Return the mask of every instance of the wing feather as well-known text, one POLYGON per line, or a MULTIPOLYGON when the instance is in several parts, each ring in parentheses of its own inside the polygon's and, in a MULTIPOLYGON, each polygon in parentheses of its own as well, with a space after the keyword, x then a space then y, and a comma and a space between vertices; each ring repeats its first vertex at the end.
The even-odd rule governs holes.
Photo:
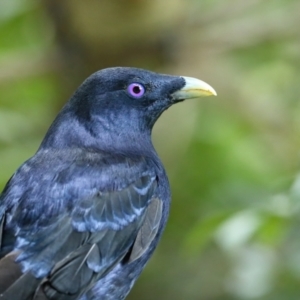
POLYGON ((154 239, 158 231, 161 219, 162 213, 162 202, 159 198, 154 198, 151 202, 148 207, 146 212, 144 221, 138 233, 130 255, 129 262, 131 262, 137 259, 143 255, 147 250, 151 243, 154 239))
MULTIPOLYGON (((157 184, 155 176, 144 175, 123 189, 103 192, 95 190, 94 193, 88 192, 75 201, 73 206, 66 212, 50 219, 47 224, 43 218, 43 222, 38 226, 29 224, 23 221, 19 222, 14 218, 22 216, 21 206, 9 211, 11 224, 19 224, 13 235, 11 227, 5 228, 5 214, 0 221, 0 251, 13 248, 21 253, 11 261, 10 269, 14 265, 17 275, 8 283, 0 285, 0 299, 15 299, 20 290, 25 299, 37 299, 74 300, 84 293, 98 280, 106 274, 132 250, 130 260, 135 260, 144 253, 156 234, 162 207, 160 200, 153 199, 157 184), (148 239, 145 234, 149 234, 148 239)), ((6 256, 0 260, 0 278, 5 277, 6 270, 2 267, 6 261, 6 256)))

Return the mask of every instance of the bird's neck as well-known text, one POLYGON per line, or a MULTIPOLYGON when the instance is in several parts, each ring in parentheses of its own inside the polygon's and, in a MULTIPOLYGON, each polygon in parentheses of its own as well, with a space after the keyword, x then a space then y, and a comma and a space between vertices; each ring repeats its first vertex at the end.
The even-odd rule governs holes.
POLYGON ((120 118, 111 118, 109 119, 100 117, 95 120, 90 120, 86 122, 83 122, 68 112, 62 111, 58 116, 49 129, 39 149, 49 149, 84 148, 125 154, 140 153, 152 155, 156 153, 151 140, 151 129, 147 130, 125 118, 122 120, 120 118))

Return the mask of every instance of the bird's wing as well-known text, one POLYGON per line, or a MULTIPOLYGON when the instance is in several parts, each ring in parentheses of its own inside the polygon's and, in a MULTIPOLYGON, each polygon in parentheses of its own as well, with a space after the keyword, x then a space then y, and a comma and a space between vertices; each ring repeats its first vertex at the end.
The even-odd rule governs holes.
MULTIPOLYGON (((29 211, 21 205, 16 205, 7 213, 0 217, 0 242, 2 253, 6 254, 0 261, 0 298, 4 300, 18 299, 21 294, 23 299, 76 299, 88 289, 100 278, 104 276, 119 262, 130 263, 140 257, 148 248, 157 233, 162 213, 162 202, 155 195, 157 183, 156 177, 151 174, 141 176, 129 185, 115 190, 102 192, 96 189, 87 189, 79 194, 79 199, 70 199, 69 208, 60 211, 58 215, 52 214, 52 218, 46 222, 42 212, 37 222, 32 222, 29 211), (7 224, 15 224, 4 231, 5 217, 7 224)), ((78 188, 75 186, 68 186, 68 190, 78 188)))

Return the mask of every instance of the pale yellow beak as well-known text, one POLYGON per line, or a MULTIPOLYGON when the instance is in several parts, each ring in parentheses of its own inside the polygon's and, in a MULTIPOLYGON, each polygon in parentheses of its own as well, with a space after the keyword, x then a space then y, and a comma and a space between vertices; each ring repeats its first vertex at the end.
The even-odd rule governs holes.
POLYGON ((185 81, 186 82, 185 86, 181 89, 172 94, 173 98, 178 101, 187 99, 196 98, 204 96, 212 96, 212 95, 216 96, 217 94, 215 90, 208 84, 205 82, 195 78, 181 76, 185 81))

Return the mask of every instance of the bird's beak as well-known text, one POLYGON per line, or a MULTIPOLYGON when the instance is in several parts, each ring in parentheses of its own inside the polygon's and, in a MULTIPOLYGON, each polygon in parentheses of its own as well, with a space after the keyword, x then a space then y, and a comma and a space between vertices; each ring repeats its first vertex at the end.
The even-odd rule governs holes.
POLYGON ((186 77, 180 76, 185 80, 185 84, 184 87, 172 94, 173 99, 176 101, 181 101, 186 99, 197 98, 203 96, 209 96, 213 95, 216 96, 217 94, 215 90, 209 85, 203 81, 200 80, 195 78, 190 77, 186 77))

